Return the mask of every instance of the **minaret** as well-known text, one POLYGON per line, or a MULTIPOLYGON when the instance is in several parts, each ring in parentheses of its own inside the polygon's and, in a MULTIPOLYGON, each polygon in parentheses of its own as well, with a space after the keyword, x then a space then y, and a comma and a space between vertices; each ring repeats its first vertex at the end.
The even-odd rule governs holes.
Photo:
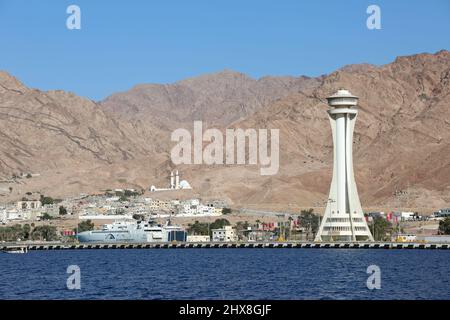
POLYGON ((353 170, 352 148, 353 142, 353 132, 358 111, 356 107, 358 102, 358 97, 352 95, 348 90, 340 89, 333 95, 327 98, 330 107, 328 113, 331 126, 334 146, 334 154, 333 173, 329 196, 326 207, 324 216, 315 239, 315 241, 373 241, 372 235, 367 225, 361 206, 357 191, 353 170))
POLYGON ((171 171, 170 180, 170 189, 174 189, 174 176, 173 171, 171 171))
POLYGON ((179 181, 179 174, 177 169, 175 179, 175 189, 179 189, 180 188, 179 181))

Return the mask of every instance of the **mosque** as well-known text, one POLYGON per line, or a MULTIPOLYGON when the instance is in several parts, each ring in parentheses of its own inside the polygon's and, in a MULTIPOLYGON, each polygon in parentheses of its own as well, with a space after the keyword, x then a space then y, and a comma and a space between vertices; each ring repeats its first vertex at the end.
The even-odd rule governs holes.
POLYGON ((164 191, 179 190, 183 190, 192 189, 192 188, 187 180, 181 180, 180 182, 180 178, 178 170, 176 170, 174 175, 174 171, 171 171, 170 178, 170 183, 168 188, 157 188, 157 187, 153 185, 149 188, 151 192, 164 191))

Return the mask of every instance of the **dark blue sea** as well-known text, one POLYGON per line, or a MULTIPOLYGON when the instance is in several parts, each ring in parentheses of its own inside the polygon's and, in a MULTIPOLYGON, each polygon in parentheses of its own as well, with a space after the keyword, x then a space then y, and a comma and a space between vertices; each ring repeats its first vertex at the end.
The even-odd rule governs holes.
POLYGON ((0 254, 0 299, 250 299, 254 300, 265 299, 450 299, 450 251, 427 250, 301 249, 165 249, 121 250, 106 250, 32 251, 24 255, 0 254), (369 290, 366 283, 369 276, 366 268, 373 264, 380 268, 380 289, 369 290), (80 272, 80 289, 69 290, 66 285, 69 275, 67 269, 69 265, 78 265, 80 272))

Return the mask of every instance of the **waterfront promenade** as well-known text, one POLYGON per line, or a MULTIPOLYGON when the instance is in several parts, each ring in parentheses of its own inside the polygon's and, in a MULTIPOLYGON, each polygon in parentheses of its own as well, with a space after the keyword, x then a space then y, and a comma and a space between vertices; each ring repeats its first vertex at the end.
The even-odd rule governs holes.
POLYGON ((0 244, 0 251, 7 251, 20 249, 35 250, 84 250, 107 249, 188 249, 192 248, 213 249, 240 248, 244 249, 267 248, 281 248, 304 249, 310 249, 314 248, 321 249, 429 249, 435 249, 446 250, 450 249, 450 244, 446 243, 401 242, 209 242, 189 243, 185 242, 161 243, 153 242, 155 243, 60 243, 56 242, 44 243, 6 243, 0 244))

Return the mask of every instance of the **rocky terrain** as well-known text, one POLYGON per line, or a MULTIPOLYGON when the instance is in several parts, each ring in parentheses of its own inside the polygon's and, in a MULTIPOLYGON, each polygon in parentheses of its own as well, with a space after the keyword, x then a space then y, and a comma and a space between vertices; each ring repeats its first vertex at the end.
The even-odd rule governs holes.
POLYGON ((144 84, 138 85, 126 92, 113 94, 100 103, 104 108, 128 120, 137 120, 145 124, 155 125, 165 129, 172 130, 181 126, 192 125, 193 120, 201 120, 208 123, 212 126, 226 126, 236 121, 244 119, 255 112, 269 105, 280 98, 285 97, 302 89, 316 86, 320 79, 304 77, 266 77, 256 80, 249 77, 244 74, 227 70, 213 74, 207 74, 166 85, 154 84, 144 84))
POLYGON ((227 198, 237 206, 274 209, 286 209, 322 205, 327 198, 332 166, 332 143, 325 98, 342 86, 360 97, 360 110, 355 130, 354 157, 356 178, 363 206, 388 207, 436 208, 450 205, 450 54, 447 50, 435 53, 400 57, 385 66, 351 65, 317 78, 297 77, 267 77, 256 80, 243 74, 226 70, 215 74, 209 74, 167 85, 147 84, 138 85, 126 92, 117 93, 98 103, 61 91, 44 92, 27 88, 6 72, 0 73, 0 175, 3 180, 0 184, 1 201, 21 197, 28 191, 37 191, 55 196, 66 196, 116 187, 148 188, 150 184, 165 185, 168 171, 175 166, 170 162, 170 150, 174 144, 169 140, 172 130, 179 127, 190 128, 195 120, 202 120, 212 127, 223 129, 227 127, 265 129, 280 128, 280 170, 276 176, 260 176, 258 166, 219 166, 193 165, 177 167, 194 188, 190 195, 227 198), (29 178, 11 179, 22 173, 37 173, 41 175, 29 178))
POLYGON ((364 204, 411 207, 444 206, 450 202, 450 189, 449 185, 450 165, 448 154, 450 147, 450 52, 442 51, 434 55, 426 54, 397 58, 393 63, 380 67, 365 65, 356 65, 345 67, 325 77, 319 86, 301 91, 277 102, 242 122, 238 126, 280 128, 281 166, 280 174, 271 179, 275 190, 283 189, 285 179, 292 186, 295 182, 298 187, 289 189, 301 193, 308 192, 327 193, 330 179, 332 156, 331 132, 325 111, 327 107, 323 98, 341 87, 347 88, 360 97, 360 111, 356 125, 354 141, 354 157, 356 178, 364 204))
POLYGON ((84 191, 93 192, 113 181, 134 184, 132 179, 141 176, 132 174, 136 169, 131 166, 136 162, 141 169, 148 168, 148 159, 157 155, 160 150, 158 143, 150 144, 145 142, 149 140, 161 141, 155 128, 141 127, 117 119, 112 115, 107 113, 98 104, 70 93, 59 91, 44 92, 27 88, 9 74, 1 72, 0 79, 0 173, 3 181, 0 187, 4 196, 21 197, 24 192, 39 192, 63 196, 84 191), (21 180, 12 178, 24 175, 21 180))

